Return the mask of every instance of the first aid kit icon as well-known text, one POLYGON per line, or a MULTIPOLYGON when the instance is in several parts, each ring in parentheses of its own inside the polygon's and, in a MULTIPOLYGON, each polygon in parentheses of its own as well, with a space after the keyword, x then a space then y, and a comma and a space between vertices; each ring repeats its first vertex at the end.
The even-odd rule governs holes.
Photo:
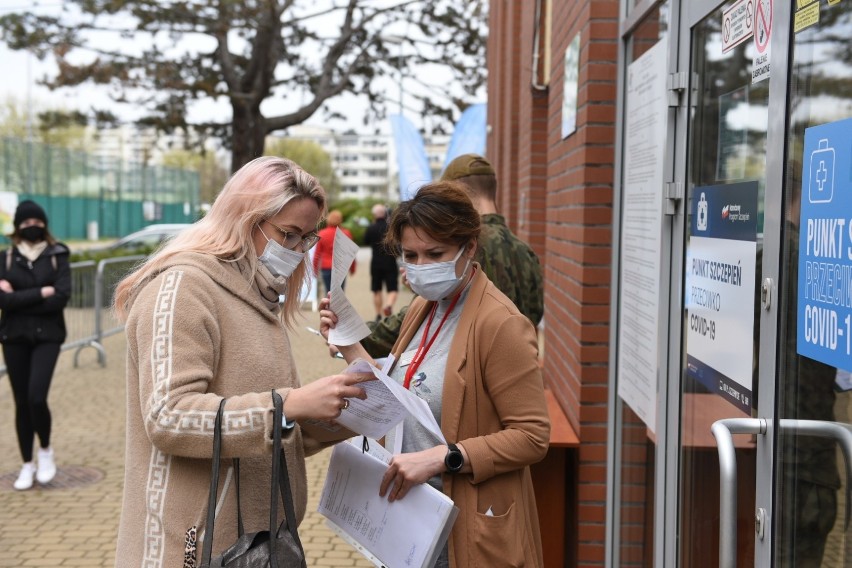
POLYGON ((820 139, 818 143, 818 149, 811 153, 809 176, 808 180, 809 186, 809 201, 812 203, 824 203, 831 202, 833 197, 835 164, 835 152, 834 148, 828 146, 829 139, 820 139))
POLYGON ((698 231, 706 231, 708 227, 708 203, 706 199, 705 194, 702 192, 700 196, 700 199, 697 204, 697 227, 696 227, 698 231))

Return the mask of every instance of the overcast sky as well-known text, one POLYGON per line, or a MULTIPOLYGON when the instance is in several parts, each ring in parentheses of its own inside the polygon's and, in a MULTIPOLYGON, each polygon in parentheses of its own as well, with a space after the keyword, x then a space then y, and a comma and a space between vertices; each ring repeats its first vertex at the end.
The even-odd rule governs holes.
MULTIPOLYGON (((0 83, 0 99, 4 100, 10 95, 23 104, 30 100, 33 109, 56 108, 89 110, 93 107, 110 109, 124 121, 131 122, 141 116, 139 112, 126 105, 117 105, 112 102, 104 89, 90 85, 52 91, 37 82, 46 75, 54 75, 56 67, 52 61, 39 61, 36 57, 24 52, 9 50, 0 42, 0 69, 3 79, 0 83)), ((385 120, 381 124, 365 126, 362 121, 367 108, 366 100, 345 94, 329 100, 328 105, 346 116, 346 120, 326 121, 321 111, 310 118, 306 124, 326 125, 341 130, 353 129, 359 132, 372 133, 377 126, 381 131, 389 132, 389 126, 385 120)), ((28 9, 49 14, 59 14, 63 0, 0 0, 0 15, 28 9)), ((225 101, 215 102, 208 100, 196 104, 191 108, 190 120, 221 119, 223 115, 230 116, 230 107, 225 101)), ((388 105, 388 113, 397 113, 399 96, 398 77, 391 76, 378 79, 386 84, 383 88, 388 94, 392 102, 388 105)), ((284 101, 270 99, 264 102, 263 111, 268 116, 288 111, 284 101)), ((418 113, 410 111, 414 99, 406 99, 406 115, 419 127, 423 126, 418 113)))

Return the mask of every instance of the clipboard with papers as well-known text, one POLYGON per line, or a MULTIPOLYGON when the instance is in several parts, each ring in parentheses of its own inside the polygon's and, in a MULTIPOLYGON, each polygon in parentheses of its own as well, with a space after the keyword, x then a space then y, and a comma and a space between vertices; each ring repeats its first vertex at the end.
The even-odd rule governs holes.
POLYGON ((449 497, 427 484, 415 485, 402 500, 391 502, 379 495, 379 486, 391 455, 375 441, 368 452, 349 441, 335 446, 330 460, 328 473, 321 497, 318 511, 325 516, 329 528, 361 553, 376 566, 420 568, 433 565, 443 549, 458 514, 458 509, 449 497))

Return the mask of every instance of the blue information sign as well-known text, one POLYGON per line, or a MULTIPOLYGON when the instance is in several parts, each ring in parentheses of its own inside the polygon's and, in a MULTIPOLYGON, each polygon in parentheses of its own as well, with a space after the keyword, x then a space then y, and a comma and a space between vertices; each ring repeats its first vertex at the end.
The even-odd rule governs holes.
POLYGON ((687 346, 687 374, 749 414, 753 404, 752 387, 755 284, 758 208, 758 183, 753 181, 744 182, 695 188, 688 246, 687 250, 685 303, 688 313, 687 346))
POLYGON ((797 350, 800 354, 839 368, 852 369, 852 166, 852 118, 806 129, 804 142, 799 245, 797 314, 797 350))

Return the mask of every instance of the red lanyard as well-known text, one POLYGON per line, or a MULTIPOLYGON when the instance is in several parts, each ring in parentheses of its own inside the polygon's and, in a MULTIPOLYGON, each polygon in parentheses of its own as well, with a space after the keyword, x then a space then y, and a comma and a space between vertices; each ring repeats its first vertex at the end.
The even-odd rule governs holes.
POLYGON ((427 337, 429 333, 430 327, 437 309, 437 302, 433 306, 418 348, 406 372, 404 382, 404 388, 409 389, 412 377, 437 337, 442 327, 458 301, 464 289, 462 288, 453 299, 431 339, 427 342, 427 337))

